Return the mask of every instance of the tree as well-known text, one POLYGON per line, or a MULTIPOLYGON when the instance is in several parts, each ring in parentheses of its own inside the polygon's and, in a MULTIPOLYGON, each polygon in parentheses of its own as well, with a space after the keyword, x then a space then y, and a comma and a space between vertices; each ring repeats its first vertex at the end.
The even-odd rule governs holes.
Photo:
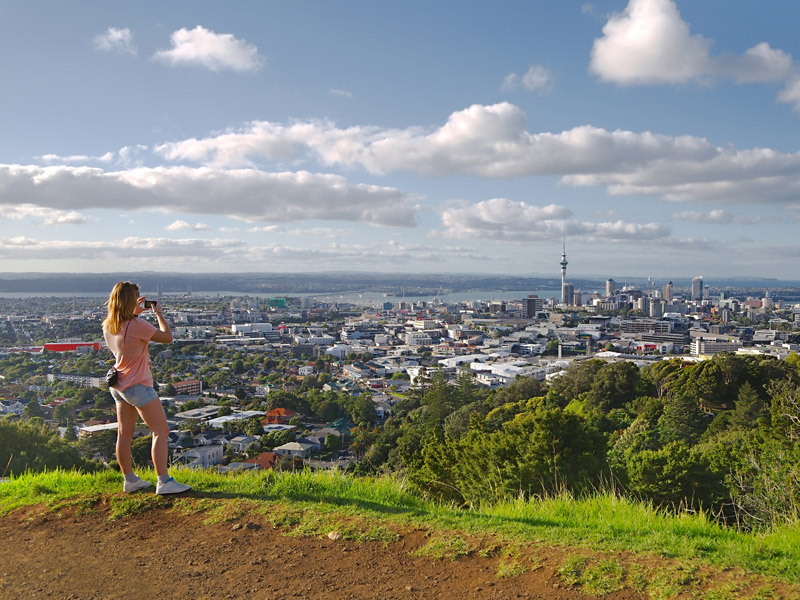
POLYGON ((476 394, 476 388, 473 379, 471 369, 467 366, 462 366, 459 370, 456 382, 454 398, 455 405, 463 407, 470 404, 475 400, 476 394))
POLYGON ((333 421, 341 415, 341 413, 339 405, 329 400, 324 400, 318 404, 315 413, 322 421, 327 422, 333 421))
POLYGON ((377 432, 374 431, 367 428, 357 427, 351 431, 350 445, 350 449, 354 454, 356 461, 364 454, 371 445, 377 436, 377 432))
POLYGON ((440 428, 443 424, 445 418, 453 411, 453 389, 447 382, 446 376, 441 370, 437 370, 432 376, 430 385, 422 400, 422 404, 425 408, 425 423, 429 426, 440 428))
POLYGON ((749 382, 745 382, 740 386, 735 409, 731 416, 731 424, 737 427, 744 429, 756 427, 759 419, 767 414, 767 406, 765 401, 760 397, 758 393, 749 382))
POLYGON ((261 418, 256 416, 248 419, 244 427, 244 432, 248 435, 257 437, 263 434, 264 430, 264 426, 261 422, 261 418))
POLYGON ((595 408, 605 413, 615 408, 621 408, 636 397, 639 380, 639 370, 633 363, 627 361, 607 365, 596 373, 586 397, 586 406, 590 409, 595 408))
POLYGON ((139 468, 144 468, 152 465, 151 459, 152 435, 140 436, 132 440, 131 447, 132 463, 139 468))
POLYGON ((60 468, 65 469, 92 469, 91 464, 83 460, 75 447, 68 442, 59 438, 57 432, 50 430, 41 424, 10 421, 6 419, 0 419, 0 476, 4 470, 7 475, 21 475, 27 471, 38 472, 60 468))
POLYGON ((707 420, 694 398, 687 394, 681 394, 671 398, 664 407, 664 411, 658 421, 658 430, 661 440, 665 443, 681 441, 688 446, 696 444, 707 425, 707 420))
POLYGON ((261 436, 260 439, 262 447, 271 449, 285 444, 295 440, 295 433, 291 430, 281 430, 267 433, 261 436))
POLYGON ((375 404, 372 400, 371 394, 367 393, 364 393, 355 398, 352 402, 350 413, 351 417, 355 423, 366 423, 367 425, 371 425, 375 422, 377 415, 375 404))
POLYGON ((324 439, 324 445, 327 450, 334 452, 340 450, 342 447, 342 441, 340 436, 332 433, 328 433, 324 439))
POLYGON ((24 412, 29 418, 40 417, 45 417, 44 412, 39 404, 36 400, 29 401, 24 410, 24 412))
POLYGON ((692 452, 685 443, 676 440, 657 450, 643 450, 639 452, 627 452, 626 465, 628 484, 632 491, 652 500, 658 504, 676 507, 680 505, 696 507, 715 503, 722 491, 720 482, 714 477, 707 464, 698 452, 692 452))

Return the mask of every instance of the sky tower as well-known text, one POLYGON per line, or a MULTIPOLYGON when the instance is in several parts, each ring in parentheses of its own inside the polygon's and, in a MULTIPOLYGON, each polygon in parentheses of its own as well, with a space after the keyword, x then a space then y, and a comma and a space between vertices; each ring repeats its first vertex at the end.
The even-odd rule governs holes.
POLYGON ((566 292, 566 271, 568 263, 566 259, 565 246, 565 239, 562 239, 562 253, 560 262, 561 274, 561 288, 562 292, 561 303, 567 303, 566 292))

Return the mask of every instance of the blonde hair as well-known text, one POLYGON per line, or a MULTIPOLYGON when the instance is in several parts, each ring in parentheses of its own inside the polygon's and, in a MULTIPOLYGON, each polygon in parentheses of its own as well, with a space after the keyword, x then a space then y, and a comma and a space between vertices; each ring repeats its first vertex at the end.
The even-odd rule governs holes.
POLYGON ((119 333, 123 323, 132 319, 136 316, 135 311, 139 294, 139 289, 137 285, 131 282, 118 282, 112 290, 107 301, 108 311, 107 315, 102 324, 103 328, 113 335, 119 333))

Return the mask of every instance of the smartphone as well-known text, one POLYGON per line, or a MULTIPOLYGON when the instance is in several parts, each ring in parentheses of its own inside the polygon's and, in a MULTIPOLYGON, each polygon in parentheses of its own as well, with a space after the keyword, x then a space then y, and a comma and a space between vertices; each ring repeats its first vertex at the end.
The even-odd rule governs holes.
POLYGON ((143 308, 145 309, 149 309, 153 308, 156 304, 156 301, 145 300, 143 303, 143 308))

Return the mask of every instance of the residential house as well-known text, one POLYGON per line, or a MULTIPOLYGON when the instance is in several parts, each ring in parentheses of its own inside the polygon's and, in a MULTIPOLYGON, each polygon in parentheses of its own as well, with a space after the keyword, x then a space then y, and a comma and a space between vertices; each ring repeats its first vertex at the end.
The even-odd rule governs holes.
POLYGON ((264 419, 262 421, 265 425, 270 424, 288 424, 292 417, 294 417, 297 413, 291 410, 285 408, 277 407, 267 412, 264 419))
POLYGON ((296 442, 289 442, 289 443, 273 448, 273 452, 281 456, 288 456, 292 458, 306 458, 310 455, 313 448, 311 444, 296 442))
POLYGON ((216 445, 198 446, 185 451, 173 460, 173 464, 181 465, 192 468, 205 468, 219 464, 223 461, 223 449, 222 445, 214 444, 216 445))
POLYGON ((234 437, 227 441, 227 445, 231 446, 236 452, 244 452, 253 444, 259 441, 259 438, 252 436, 244 435, 240 435, 234 437))
POLYGON ((268 452, 263 452, 252 458, 246 460, 245 462, 254 464, 258 466, 259 470, 266 470, 274 468, 279 461, 280 457, 277 453, 266 451, 268 452))

